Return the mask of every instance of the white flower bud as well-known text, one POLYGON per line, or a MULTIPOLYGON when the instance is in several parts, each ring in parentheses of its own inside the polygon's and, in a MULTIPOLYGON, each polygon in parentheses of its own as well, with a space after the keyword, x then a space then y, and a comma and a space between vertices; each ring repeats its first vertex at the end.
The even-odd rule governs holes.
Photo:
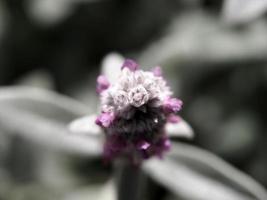
POLYGON ((144 82, 144 84, 143 84, 145 88, 149 94, 149 98, 151 99, 156 98, 159 96, 160 90, 159 86, 157 84, 156 85, 154 81, 150 79, 146 79, 144 82))
POLYGON ((118 109, 122 109, 126 107, 128 104, 128 99, 127 95, 128 96, 126 92, 122 90, 118 90, 116 91, 117 90, 113 91, 113 95, 112 93, 114 103, 118 109))
POLYGON ((131 105, 136 106, 134 107, 139 107, 146 103, 149 99, 149 95, 145 88, 141 85, 139 85, 134 88, 130 90, 128 97, 128 99, 131 105))

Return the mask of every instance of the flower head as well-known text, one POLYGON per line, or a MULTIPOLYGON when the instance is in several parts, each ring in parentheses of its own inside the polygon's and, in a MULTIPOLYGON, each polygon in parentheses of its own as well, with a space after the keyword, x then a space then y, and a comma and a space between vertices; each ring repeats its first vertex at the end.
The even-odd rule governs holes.
POLYGON ((139 65, 132 60, 126 60, 121 68, 121 73, 116 82, 111 85, 100 93, 101 98, 101 114, 97 119, 97 124, 101 126, 105 134, 106 140, 104 150, 104 155, 110 159, 120 155, 125 155, 135 161, 148 158, 154 155, 161 156, 163 152, 168 150, 170 147, 170 142, 165 131, 165 126, 169 118, 174 119, 176 118, 172 115, 181 109, 181 100, 171 97, 172 93, 161 73, 161 69, 158 67, 151 71, 144 71, 138 68, 139 65), (112 112, 112 117, 110 117, 110 112, 112 112))
MULTIPOLYGON (((162 72, 160 67, 156 67, 150 71, 144 71, 140 69, 138 64, 132 60, 127 59, 119 66, 117 61, 121 59, 114 59, 108 58, 109 61, 104 66, 103 75, 99 76, 97 80, 97 91, 100 97, 100 113, 94 120, 105 139, 103 150, 104 159, 111 160, 118 157, 125 157, 135 163, 140 163, 143 159, 147 159, 153 156, 162 157, 164 152, 168 151, 171 147, 170 136, 187 137, 193 137, 193 132, 189 125, 181 118, 176 115, 182 105, 182 101, 172 96, 172 92, 169 87, 166 80, 162 77, 162 72)), ((71 130, 77 132, 91 132, 93 125, 91 121, 91 116, 78 119, 70 124, 71 130)))

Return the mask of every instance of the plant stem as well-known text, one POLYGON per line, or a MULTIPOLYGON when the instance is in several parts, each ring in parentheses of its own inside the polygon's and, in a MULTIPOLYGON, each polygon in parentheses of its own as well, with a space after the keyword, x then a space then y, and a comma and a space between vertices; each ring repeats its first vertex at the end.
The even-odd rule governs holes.
POLYGON ((125 162, 124 160, 121 160, 116 163, 115 164, 116 169, 115 171, 117 180, 117 190, 118 200, 140 200, 141 198, 142 190, 142 186, 144 183, 144 177, 143 179, 141 168, 134 166, 130 163, 125 162))

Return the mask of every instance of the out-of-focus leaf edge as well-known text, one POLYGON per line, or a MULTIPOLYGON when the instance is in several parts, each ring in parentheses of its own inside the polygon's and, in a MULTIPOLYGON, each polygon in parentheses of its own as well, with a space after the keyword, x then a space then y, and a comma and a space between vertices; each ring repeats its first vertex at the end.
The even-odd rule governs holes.
POLYGON ((178 143, 173 145, 172 149, 169 155, 163 160, 155 159, 151 160, 144 164, 143 168, 154 180, 168 189, 178 196, 181 196, 186 199, 190 199, 206 200, 210 199, 223 200, 235 200, 256 199, 263 200, 267 199, 267 194, 266 189, 250 177, 244 173, 231 166, 231 165, 209 152, 186 144, 178 143), (202 174, 190 167, 183 162, 187 160, 198 165, 204 167, 206 166, 214 171, 227 179, 244 191, 244 193, 232 187, 228 186, 202 174))

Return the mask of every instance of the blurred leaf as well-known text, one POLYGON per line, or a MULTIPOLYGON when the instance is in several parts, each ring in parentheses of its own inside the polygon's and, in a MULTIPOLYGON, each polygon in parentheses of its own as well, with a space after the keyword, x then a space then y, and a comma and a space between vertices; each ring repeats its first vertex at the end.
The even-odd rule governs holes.
POLYGON ((69 1, 55 0, 35 0, 33 1, 29 1, 28 4, 28 11, 32 18, 39 24, 49 25, 53 25, 61 22, 69 16, 73 11, 73 7, 69 5, 69 1))
POLYGON ((247 61, 266 61, 265 53, 267 50, 267 43, 266 39, 267 31, 267 26, 264 20, 252 23, 245 28, 239 31, 227 27, 222 22, 222 21, 209 14, 202 11, 196 11, 192 12, 187 12, 174 19, 164 37, 151 44, 148 48, 144 50, 139 59, 140 63, 148 66, 159 65, 167 67, 172 67, 177 72, 173 74, 177 80, 178 71, 179 67, 193 67, 197 68, 201 67, 214 69, 216 67, 233 67, 238 66, 237 63, 247 63, 247 61))
POLYGON ((28 8, 28 12, 31 17, 35 21, 39 24, 48 26, 49 25, 53 25, 58 24, 63 21, 71 15, 75 10, 75 5, 72 4, 83 3, 88 3, 86 4, 93 3, 98 3, 102 1, 98 0, 32 0, 27 3, 28 8))
POLYGON ((46 89, 52 90, 55 89, 55 83, 51 74, 48 70, 42 69, 36 69, 38 70, 34 70, 28 73, 17 80, 16 79, 15 85, 26 86, 41 88, 46 89))
POLYGON ((66 200, 86 200, 90 199, 109 200, 113 200, 117 199, 115 190, 114 186, 115 188, 114 180, 112 179, 103 184, 99 185, 92 185, 94 186, 80 188, 73 191, 70 191, 66 193, 63 199, 66 200))
POLYGON ((123 63, 124 59, 125 58, 121 55, 117 53, 109 53, 109 54, 105 56, 102 62, 101 69, 101 73, 106 76, 109 81, 109 82, 113 83, 117 80, 120 75, 121 71, 121 67, 123 63))
POLYGON ((267 1, 265 0, 226 0, 224 1, 223 12, 223 18, 226 22, 233 23, 240 23, 249 21, 258 17, 264 13, 267 9, 267 1))
POLYGON ((18 134, 28 139, 36 142, 47 147, 53 148, 71 153, 76 153, 89 156, 99 156, 101 153, 101 141, 99 137, 83 137, 75 135, 69 131, 67 125, 70 121, 86 112, 87 108, 80 104, 66 97, 55 94, 55 93, 43 90, 23 87, 11 87, 9 88, 4 88, 0 90, 0 123, 1 129, 5 130, 5 132, 12 134, 18 134))
POLYGON ((267 194, 264 188, 251 178, 231 166, 214 155, 198 148, 183 144, 174 144, 171 153, 166 159, 162 160, 155 159, 148 162, 144 165, 145 171, 156 181, 164 186, 178 196, 188 199, 206 200, 210 199, 223 200, 239 200, 259 199, 263 200, 267 199, 267 194))
POLYGON ((82 104, 72 99, 65 96, 62 96, 48 90, 40 89, 29 87, 1 87, 0 92, 0 103, 2 104, 9 105, 13 107, 29 112, 33 113, 37 113, 47 118, 67 123, 76 118, 85 115, 89 113, 90 108, 85 106, 82 104))
POLYGON ((166 128, 166 132, 167 132, 169 137, 174 138, 185 138, 192 139, 194 136, 194 132, 192 128, 185 120, 181 119, 182 120, 178 123, 167 123, 166 128))
POLYGON ((91 135, 98 136, 101 132, 102 131, 100 127, 97 125, 96 125, 95 121, 97 117, 97 115, 92 114, 94 115, 89 115, 76 119, 69 124, 69 129, 74 133, 78 133, 86 135, 91 135))

